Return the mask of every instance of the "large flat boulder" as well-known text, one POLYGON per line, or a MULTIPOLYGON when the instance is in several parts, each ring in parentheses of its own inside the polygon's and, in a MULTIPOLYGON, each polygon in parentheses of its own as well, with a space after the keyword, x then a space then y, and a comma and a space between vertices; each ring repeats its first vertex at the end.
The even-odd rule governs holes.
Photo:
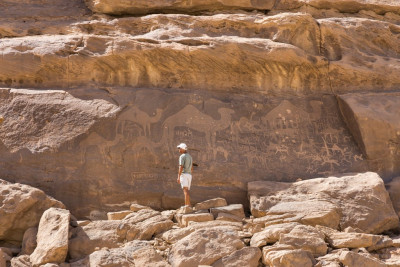
POLYGON ((65 206, 60 202, 47 195, 41 190, 34 188, 30 186, 17 183, 15 184, 2 180, 0 180, 0 240, 20 243, 26 230, 29 228, 38 226, 43 213, 48 209, 52 207, 59 208, 65 208, 65 206))
POLYGON ((54 263, 59 264, 65 262, 67 256, 68 248, 69 231, 70 213, 68 210, 55 208, 50 208, 44 212, 40 220, 37 237, 37 245, 34 251, 30 256, 30 260, 33 266, 39 266, 48 263, 54 263))
MULTIPOLYGON (((262 190, 262 183, 249 183, 249 192, 252 213, 256 215, 269 215, 269 210, 273 211, 275 206, 280 206, 280 203, 301 201, 326 201, 333 204, 337 210, 336 217, 340 217, 339 228, 343 230, 350 226, 366 233, 379 233, 397 227, 399 221, 386 190, 382 179, 376 173, 368 172, 350 176, 336 177, 320 178, 301 181, 285 185, 279 184, 281 190, 267 192, 262 190)), ((297 212, 293 209, 287 211, 289 217, 295 216, 307 216, 307 210, 299 208, 297 212)), ((264 184, 267 186, 272 182, 268 182, 264 184)), ((320 210, 324 210, 323 205, 320 210)), ((325 218, 321 215, 321 219, 325 218)))
POLYGON ((239 249, 243 248, 244 246, 243 242, 239 239, 237 233, 228 230, 218 229, 202 229, 194 232, 173 244, 169 257, 170 264, 177 267, 186 267, 200 265, 211 265, 222 257, 229 255, 239 249))
POLYGON ((94 252, 98 247, 98 249, 105 248, 116 248, 121 246, 125 239, 125 235, 123 235, 117 230, 120 225, 120 221, 111 221, 105 220, 103 221, 95 221, 88 224, 84 226, 72 229, 72 235, 68 245, 68 253, 70 258, 74 261, 81 259, 94 252))

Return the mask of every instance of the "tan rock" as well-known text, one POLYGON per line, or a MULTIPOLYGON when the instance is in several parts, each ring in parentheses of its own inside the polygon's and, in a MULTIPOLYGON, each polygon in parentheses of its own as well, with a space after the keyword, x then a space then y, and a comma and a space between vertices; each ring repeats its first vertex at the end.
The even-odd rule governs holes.
POLYGON ((320 225, 326 226, 335 229, 337 229, 339 225, 340 217, 339 213, 340 211, 338 207, 330 202, 326 201, 312 200, 307 201, 281 202, 277 204, 269 209, 267 214, 272 216, 277 215, 284 215, 283 222, 300 222, 300 223, 313 226, 320 225))
POLYGON ((172 244, 178 241, 193 232, 197 230, 204 229, 219 229, 236 232, 240 231, 244 228, 243 227, 242 223, 233 222, 225 221, 207 221, 209 222, 204 222, 196 223, 184 228, 172 229, 161 234, 161 238, 167 242, 172 244))
POLYGON ((30 260, 33 266, 39 266, 48 263, 61 263, 65 262, 68 250, 69 228, 70 216, 70 212, 67 210, 55 208, 50 208, 44 212, 39 224, 37 236, 37 245, 35 250, 30 256, 30 260))
MULTIPOLYGON (((349 176, 321 178, 307 180, 288 184, 286 189, 272 193, 263 197, 249 191, 251 203, 251 208, 252 212, 256 209, 258 214, 269 211, 273 206, 277 205, 281 202, 308 201, 328 201, 336 206, 341 216, 339 225, 341 230, 350 227, 357 228, 366 233, 380 233, 386 230, 397 227, 398 223, 398 219, 391 205, 389 197, 382 180, 376 173, 367 172, 349 176), (358 198, 353 198, 354 194, 357 194, 358 198)), ((289 214, 280 214, 287 216, 292 217, 294 211, 289 210, 289 214)))
POLYGON ((238 250, 229 255, 222 258, 215 262, 212 266, 215 267, 231 267, 240 266, 257 267, 262 254, 259 248, 248 247, 244 247, 244 248, 238 250))
POLYGON ((203 222, 210 221, 214 220, 214 216, 212 214, 208 213, 202 213, 198 214, 184 214, 182 217, 182 225, 186 227, 187 226, 188 226, 190 222, 203 222))
POLYGON ((22 256, 15 257, 11 259, 11 266, 14 267, 29 267, 33 266, 30 261, 30 256, 28 255, 20 255, 22 256))
POLYGON ((393 207, 397 215, 400 216, 400 193, 399 195, 400 189, 400 177, 395 177, 390 182, 386 184, 388 193, 389 193, 390 198, 393 205, 393 207))
POLYGON ((4 251, 1 247, 0 250, 0 267, 7 267, 7 263, 10 263, 12 257, 5 252, 4 251))
POLYGON ((37 227, 40 219, 44 211, 51 207, 64 208, 64 205, 60 202, 48 196, 42 191, 27 185, 10 183, 0 179, 0 239, 4 241, 15 241, 20 242, 22 241, 24 232, 31 227, 37 227))
POLYGON ((244 244, 238 237, 236 232, 219 229, 201 229, 190 234, 184 238, 173 244, 169 257, 169 261, 171 265, 178 267, 199 265, 201 264, 208 265, 212 264, 222 257, 226 256, 239 249, 243 248, 244 244))
POLYGON ((96 266, 121 267, 140 266, 170 266, 154 249, 151 244, 146 241, 139 241, 135 241, 129 242, 119 248, 106 249, 102 249, 94 252, 83 259, 76 262, 71 263, 71 267, 96 266))
POLYGON ((368 247, 367 248, 368 252, 378 250, 389 247, 395 246, 394 242, 393 241, 390 237, 386 236, 381 236, 381 238, 375 245, 368 247))
POLYGON ((316 258, 317 262, 318 263, 314 266, 317 267, 341 267, 341 263, 340 263, 339 259, 341 252, 346 251, 348 251, 348 249, 336 249, 338 250, 334 250, 323 256, 316 258))
POLYGON ((291 246, 296 249, 298 249, 309 252, 315 257, 322 256, 327 253, 328 247, 324 241, 325 235, 317 230, 316 228, 310 226, 302 225, 298 225, 293 228, 289 233, 285 233, 281 234, 279 240, 279 244, 291 246))
POLYGON ((328 240, 331 245, 335 248, 360 248, 365 247, 363 248, 375 246, 378 242, 382 241, 383 237, 378 235, 365 234, 361 233, 352 233, 336 232, 338 233, 329 234, 328 236, 328 240))
POLYGON ((104 100, 97 100, 85 101, 74 97, 70 94, 62 90, 56 91, 35 91, 20 89, 0 89, 2 94, 8 97, 5 103, 1 98, 0 101, 5 109, 8 106, 18 112, 11 112, 7 113, 8 118, 0 129, 0 137, 5 146, 13 153, 24 148, 29 150, 33 153, 58 149, 64 143, 80 135, 85 133, 98 121, 102 119, 115 117, 119 110, 119 107, 104 100), (40 121, 33 121, 27 116, 36 110, 40 110, 43 109, 41 114, 40 121), (25 118, 17 125, 12 128, 13 122, 18 118, 25 118), (64 120, 63 127, 57 127, 60 120, 64 120), (43 140, 40 142, 36 141, 39 139, 43 140), (44 147, 40 144, 46 143, 44 147))
POLYGON ((297 223, 284 223, 282 224, 277 224, 268 226, 263 230, 260 232, 254 234, 251 239, 250 244, 253 247, 260 247, 277 242, 279 239, 281 234, 288 233, 293 230, 296 226, 301 225, 297 223))
POLYGON ((242 204, 232 204, 227 206, 221 207, 211 208, 210 211, 214 216, 214 218, 217 218, 219 213, 226 213, 231 214, 240 218, 245 218, 245 216, 243 206, 242 204))
POLYGON ((290 246, 284 245, 274 245, 272 246, 268 246, 263 248, 262 252, 263 256, 263 263, 270 266, 279 267, 295 267, 299 266, 310 267, 314 265, 315 261, 311 254, 311 253, 298 249, 294 249, 290 246))
POLYGON ((201 202, 195 204, 194 209, 198 211, 199 210, 206 210, 211 208, 227 206, 227 203, 225 199, 223 198, 215 198, 213 199, 212 199, 201 202))
POLYGON ((230 221, 235 222, 240 222, 244 219, 243 218, 239 217, 238 216, 227 213, 221 212, 222 213, 218 213, 216 220, 230 221))
MULTIPOLYGON (((386 173, 398 173, 400 169, 399 165, 400 161, 394 152, 397 146, 392 140, 397 140, 400 129, 400 123, 398 122, 400 102, 400 93, 368 93, 367 94, 357 93, 346 94, 339 97, 339 103, 341 111, 346 122, 356 141, 362 150, 364 154, 371 162, 371 169, 376 171, 385 170, 386 173)), ((395 182, 391 185, 395 187, 395 182)))
POLYGON ((157 215, 146 220, 139 222, 131 227, 127 232, 126 236, 126 240, 130 241, 135 239, 144 240, 148 240, 152 238, 152 236, 156 235, 171 229, 173 225, 173 222, 167 218, 161 215, 157 215))
POLYGON ((174 217, 176 212, 175 210, 165 210, 161 212, 161 215, 170 220, 173 220, 174 217))
POLYGON ((129 210, 129 211, 110 212, 107 213, 107 216, 108 220, 121 220, 123 219, 128 215, 132 213, 133 213, 133 212, 129 210))
POLYGON ((149 207, 134 203, 133 202, 130 206, 130 210, 136 212, 143 209, 150 209, 149 207))
POLYGON ((36 227, 31 227, 25 231, 23 238, 22 243, 21 255, 29 255, 33 253, 37 245, 37 238, 38 228, 36 227))
POLYGON ((106 220, 102 221, 95 221, 88 224, 82 227, 77 227, 72 230, 72 236, 69 242, 68 246, 69 250, 68 253, 72 260, 76 260, 81 259, 90 254, 96 250, 96 248, 114 248, 118 247, 122 244, 125 239, 126 233, 126 229, 124 232, 118 231, 120 225, 120 221, 111 221, 106 220))
POLYGON ((382 267, 387 266, 386 264, 378 259, 375 258, 369 254, 363 253, 357 253, 349 251, 345 251, 340 254, 340 255, 339 259, 342 264, 349 267, 356 267, 360 266, 371 267, 382 267))
POLYGON ((136 15, 140 15, 157 12, 161 11, 167 13, 171 12, 174 13, 178 12, 193 13, 201 11, 238 9, 251 10, 264 10, 271 9, 275 3, 270 0, 263 1, 237 0, 233 0, 229 1, 225 0, 195 0, 188 3, 184 3, 178 0, 168 1, 151 0, 151 1, 142 0, 136 1, 122 1, 100 0, 101 1, 88 0, 87 3, 89 8, 95 12, 118 15, 127 14, 136 15))

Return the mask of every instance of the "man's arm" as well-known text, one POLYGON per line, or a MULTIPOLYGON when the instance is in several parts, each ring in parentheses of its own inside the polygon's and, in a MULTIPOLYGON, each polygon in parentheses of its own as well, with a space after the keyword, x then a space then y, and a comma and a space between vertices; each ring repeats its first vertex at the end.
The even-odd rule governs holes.
POLYGON ((180 177, 182 173, 183 170, 183 166, 181 165, 180 164, 179 168, 177 182, 180 183, 180 177))

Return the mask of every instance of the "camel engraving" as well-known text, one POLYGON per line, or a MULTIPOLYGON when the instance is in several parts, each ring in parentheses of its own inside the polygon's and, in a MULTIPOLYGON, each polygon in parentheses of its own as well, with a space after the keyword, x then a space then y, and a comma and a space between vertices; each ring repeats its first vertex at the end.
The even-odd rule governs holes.
POLYGON ((170 148, 176 144, 171 143, 174 140, 175 130, 176 127, 185 127, 204 133, 207 145, 207 150, 216 147, 216 132, 223 130, 227 128, 231 125, 231 114, 235 113, 232 109, 224 108, 219 108, 218 111, 220 115, 220 119, 216 120, 210 116, 202 112, 194 106, 189 104, 181 110, 175 114, 169 117, 164 121, 163 126, 163 134, 162 141, 164 144, 172 144, 172 145, 167 146, 170 148))

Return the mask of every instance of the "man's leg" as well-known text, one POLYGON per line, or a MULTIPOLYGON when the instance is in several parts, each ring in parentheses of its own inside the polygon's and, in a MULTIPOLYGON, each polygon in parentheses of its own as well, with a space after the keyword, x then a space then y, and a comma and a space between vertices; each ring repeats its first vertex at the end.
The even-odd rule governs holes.
POLYGON ((185 198, 185 205, 191 206, 190 199, 190 197, 188 187, 184 187, 183 189, 185 198))

